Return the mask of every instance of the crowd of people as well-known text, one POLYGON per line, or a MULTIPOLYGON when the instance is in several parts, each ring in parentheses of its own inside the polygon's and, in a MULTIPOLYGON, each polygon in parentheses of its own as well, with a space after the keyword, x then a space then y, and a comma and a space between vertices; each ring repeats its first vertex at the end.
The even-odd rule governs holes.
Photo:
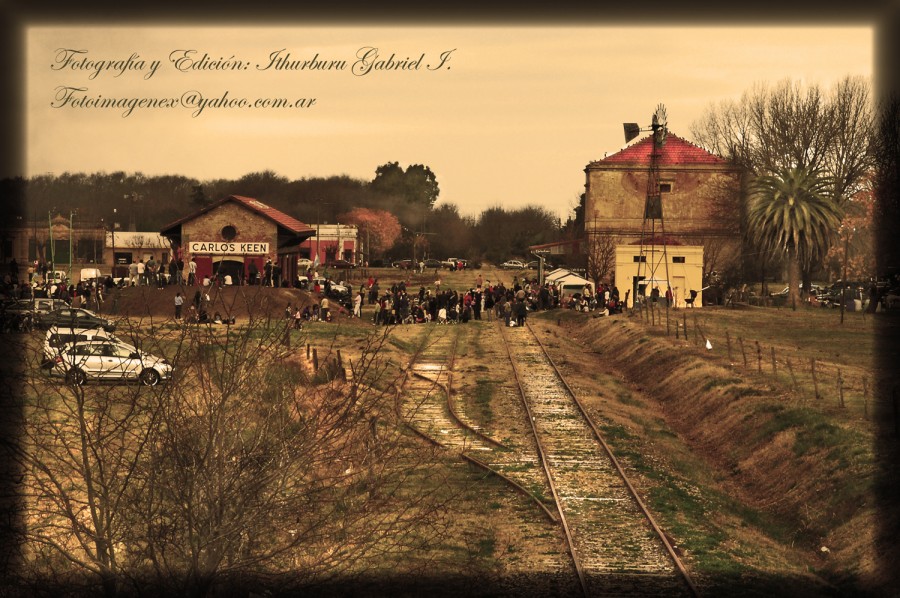
POLYGON ((375 325, 414 324, 433 322, 439 324, 466 323, 472 320, 502 320, 506 326, 522 326, 530 312, 561 308, 589 311, 601 310, 606 314, 621 313, 624 305, 615 287, 603 286, 595 293, 589 284, 577 292, 568 294, 557 285, 546 282, 541 285, 537 278, 532 279, 515 277, 509 287, 501 281, 495 284, 478 274, 471 288, 463 291, 441 289, 441 279, 437 277, 432 289, 421 286, 417 291, 409 289, 403 280, 383 290, 377 278, 371 277, 359 288, 348 311, 351 317, 362 318, 363 303, 372 308, 372 320, 375 325))

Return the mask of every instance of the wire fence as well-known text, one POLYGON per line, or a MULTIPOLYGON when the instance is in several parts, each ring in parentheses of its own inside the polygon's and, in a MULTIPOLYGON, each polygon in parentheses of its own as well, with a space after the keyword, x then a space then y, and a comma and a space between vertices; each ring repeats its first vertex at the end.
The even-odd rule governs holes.
POLYGON ((642 322, 656 332, 686 343, 702 351, 722 357, 735 369, 762 381, 771 382, 785 393, 786 398, 805 406, 817 407, 854 419, 892 425, 895 434, 900 434, 900 393, 897 388, 884 384, 879 388, 872 369, 865 364, 838 363, 800 354, 782 345, 764 343, 745 335, 735 334, 718 324, 713 326, 701 315, 685 309, 673 310, 657 305, 648 304, 634 311, 642 322))

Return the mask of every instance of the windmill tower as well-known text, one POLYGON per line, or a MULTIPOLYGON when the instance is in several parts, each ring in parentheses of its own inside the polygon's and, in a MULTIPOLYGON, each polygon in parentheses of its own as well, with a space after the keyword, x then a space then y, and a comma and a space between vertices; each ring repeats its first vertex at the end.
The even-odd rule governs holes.
POLYGON ((667 246, 661 197, 659 174, 659 165, 662 149, 665 144, 668 132, 666 110, 663 104, 659 104, 652 117, 652 123, 649 128, 642 129, 635 123, 624 123, 626 142, 631 141, 642 131, 652 131, 652 145, 650 155, 646 195, 643 216, 637 277, 638 283, 635 299, 644 298, 646 285, 657 286, 661 282, 668 288, 669 280, 667 246))

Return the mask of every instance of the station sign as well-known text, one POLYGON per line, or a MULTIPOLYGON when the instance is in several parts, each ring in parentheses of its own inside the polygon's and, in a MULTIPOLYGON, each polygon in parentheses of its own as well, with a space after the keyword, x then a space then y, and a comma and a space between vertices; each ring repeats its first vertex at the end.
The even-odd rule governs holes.
POLYGON ((263 255, 269 253, 269 243, 265 242, 209 242, 197 241, 189 243, 189 251, 193 254, 223 254, 234 255, 257 254, 263 255))

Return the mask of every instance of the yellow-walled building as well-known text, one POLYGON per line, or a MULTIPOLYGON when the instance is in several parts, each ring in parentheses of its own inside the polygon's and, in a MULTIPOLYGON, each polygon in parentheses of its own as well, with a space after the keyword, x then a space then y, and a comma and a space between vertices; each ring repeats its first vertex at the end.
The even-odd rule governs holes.
POLYGON ((658 287, 660 297, 665 298, 667 289, 671 288, 675 307, 686 307, 685 299, 691 300, 691 290, 696 291, 693 302, 693 307, 701 307, 703 303, 702 295, 703 283, 703 246, 674 244, 670 239, 668 244, 660 244, 644 245, 642 256, 641 244, 617 245, 615 257, 615 284, 624 300, 626 291, 630 291, 627 307, 634 306, 634 296, 643 293, 644 297, 649 297, 654 287, 658 287))

